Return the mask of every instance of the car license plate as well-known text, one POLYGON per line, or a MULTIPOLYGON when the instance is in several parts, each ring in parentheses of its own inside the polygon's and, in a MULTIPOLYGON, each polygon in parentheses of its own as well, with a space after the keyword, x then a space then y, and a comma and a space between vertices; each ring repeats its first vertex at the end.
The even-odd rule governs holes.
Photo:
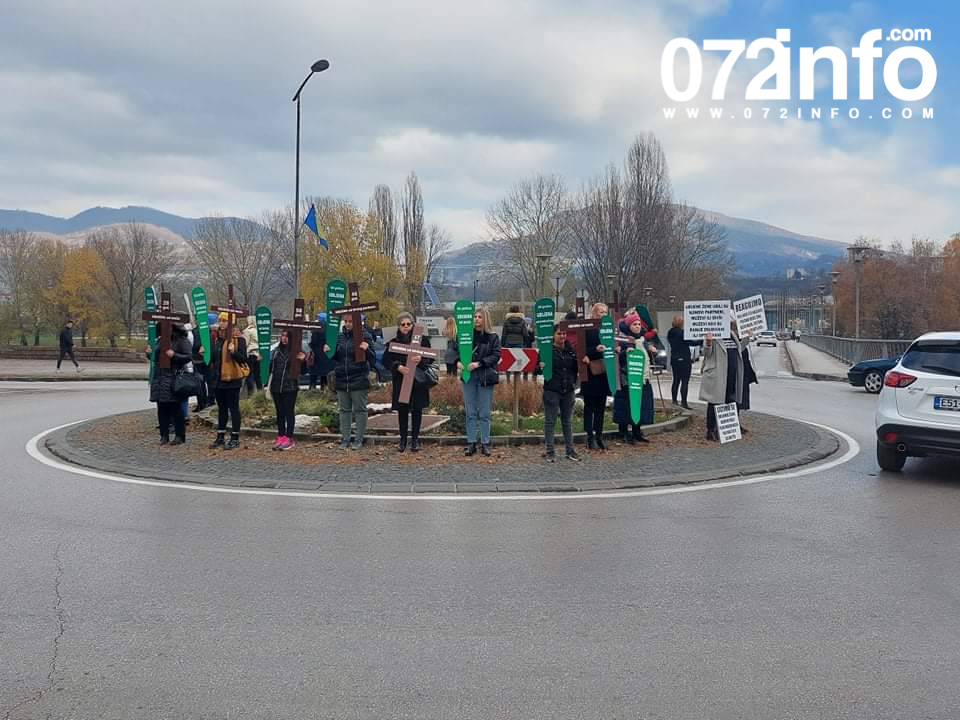
POLYGON ((956 411, 960 412, 960 397, 940 396, 934 396, 934 409, 941 410, 956 411))

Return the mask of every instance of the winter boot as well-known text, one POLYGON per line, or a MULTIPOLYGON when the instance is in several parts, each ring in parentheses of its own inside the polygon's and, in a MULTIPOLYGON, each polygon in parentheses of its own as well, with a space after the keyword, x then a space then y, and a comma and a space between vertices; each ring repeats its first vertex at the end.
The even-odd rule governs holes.
POLYGON ((231 436, 225 447, 228 450, 232 449, 236 449, 240 447, 239 434, 235 433, 231 433, 231 436))
POLYGON ((209 449, 214 449, 223 448, 225 444, 225 432, 218 432, 216 439, 213 443, 210 444, 209 449))

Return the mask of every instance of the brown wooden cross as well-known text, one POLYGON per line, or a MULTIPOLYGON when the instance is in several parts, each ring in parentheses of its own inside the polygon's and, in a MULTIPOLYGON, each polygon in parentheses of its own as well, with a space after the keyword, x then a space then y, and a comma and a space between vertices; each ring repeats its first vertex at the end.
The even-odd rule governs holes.
POLYGON ((438 359, 442 354, 439 350, 423 347, 421 343, 425 328, 419 325, 414 327, 410 344, 392 342, 388 345, 390 352, 407 355, 405 367, 409 370, 404 375, 398 398, 400 403, 409 404, 413 387, 416 366, 415 357, 438 359))
POLYGON ((585 318, 585 301, 582 296, 578 295, 575 301, 575 313, 578 318, 585 318))
POLYGON ((144 311, 141 316, 144 321, 158 322, 158 346, 160 351, 157 365, 161 368, 171 368, 171 360, 166 354, 166 350, 171 348, 171 335, 172 323, 185 323, 190 322, 189 314, 173 312, 171 308, 171 294, 162 290, 158 309, 153 312, 144 311))
MULTIPOLYGON (((599 329, 601 325, 601 320, 597 319, 586 319, 579 316, 577 319, 560 322, 558 326, 566 332, 571 330, 576 332, 576 351, 579 358, 586 354, 586 331, 589 329, 599 329)), ((582 382, 588 379, 587 367, 586 363, 578 362, 578 370, 579 380, 582 382)))
POLYGON ((228 342, 233 338, 235 322, 235 318, 239 315, 248 316, 250 311, 236 306, 234 294, 234 285, 228 284, 228 302, 226 307, 214 306, 210 308, 213 312, 219 313, 224 312, 228 314, 228 324, 226 330, 224 342, 228 342))
POLYGON ((273 319, 273 327, 282 330, 288 330, 290 334, 288 349, 291 354, 291 373, 294 379, 300 378, 301 362, 298 356, 302 351, 302 333, 306 330, 317 330, 324 327, 324 323, 309 321, 305 315, 305 301, 301 298, 296 298, 294 305, 293 319, 273 319))
POLYGON ((618 327, 620 319, 623 317, 622 312, 627 308, 626 304, 621 301, 618 290, 614 290, 613 297, 613 302, 608 303, 608 307, 611 312, 615 330, 618 327))
POLYGON ((357 283, 350 283, 348 287, 349 303, 339 308, 332 310, 331 314, 342 318, 348 315, 352 316, 353 331, 355 354, 355 362, 362 363, 365 359, 366 352, 360 347, 363 341, 364 336, 362 322, 362 313, 366 312, 379 311, 379 306, 378 302, 360 304, 359 287, 357 283))

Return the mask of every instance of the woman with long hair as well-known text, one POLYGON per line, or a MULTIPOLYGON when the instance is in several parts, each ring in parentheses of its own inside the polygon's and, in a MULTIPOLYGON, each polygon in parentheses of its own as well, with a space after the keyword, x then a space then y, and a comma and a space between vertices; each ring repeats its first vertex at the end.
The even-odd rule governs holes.
POLYGON ((456 374, 457 370, 457 364, 459 357, 459 350, 457 336, 457 328, 455 318, 451 315, 446 320, 444 334, 447 344, 444 359, 447 375, 452 376, 456 374))
MULTIPOLYGON (((609 396, 609 384, 603 359, 605 348, 600 341, 599 330, 591 329, 585 333, 586 348, 584 352, 577 351, 581 362, 588 365, 588 378, 586 382, 581 383, 580 391, 584 402, 583 417, 583 427, 587 437, 587 445, 590 450, 606 450, 603 433, 607 397, 609 396)), ((595 303, 591 310, 591 319, 601 319, 608 314, 608 306, 602 303, 595 303)))
POLYGON ((294 355, 302 362, 307 358, 300 348, 290 347, 290 330, 285 330, 280 335, 279 342, 271 358, 268 386, 276 409, 278 434, 273 450, 288 450, 294 447, 295 406, 299 389, 299 378, 293 376, 291 368, 294 355))
MULTIPOLYGON (((468 368, 470 375, 469 381, 462 383, 465 403, 467 439, 468 444, 464 454, 471 457, 477 453, 477 438, 479 433, 482 456, 491 456, 490 435, 492 404, 494 389, 499 380, 498 368, 500 360, 500 338, 493 332, 489 311, 485 308, 477 308, 474 317, 473 352, 468 368)), ((462 363, 458 362, 458 369, 461 373, 464 369, 462 363)))

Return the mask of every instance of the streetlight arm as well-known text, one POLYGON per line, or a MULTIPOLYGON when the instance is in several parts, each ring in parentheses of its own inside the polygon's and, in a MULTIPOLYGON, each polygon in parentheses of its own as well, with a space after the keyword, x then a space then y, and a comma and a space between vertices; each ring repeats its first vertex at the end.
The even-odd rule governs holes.
POLYGON ((315 72, 311 71, 304 80, 299 87, 292 99, 295 103, 299 98, 300 94, 307 83, 314 73, 315 72))

